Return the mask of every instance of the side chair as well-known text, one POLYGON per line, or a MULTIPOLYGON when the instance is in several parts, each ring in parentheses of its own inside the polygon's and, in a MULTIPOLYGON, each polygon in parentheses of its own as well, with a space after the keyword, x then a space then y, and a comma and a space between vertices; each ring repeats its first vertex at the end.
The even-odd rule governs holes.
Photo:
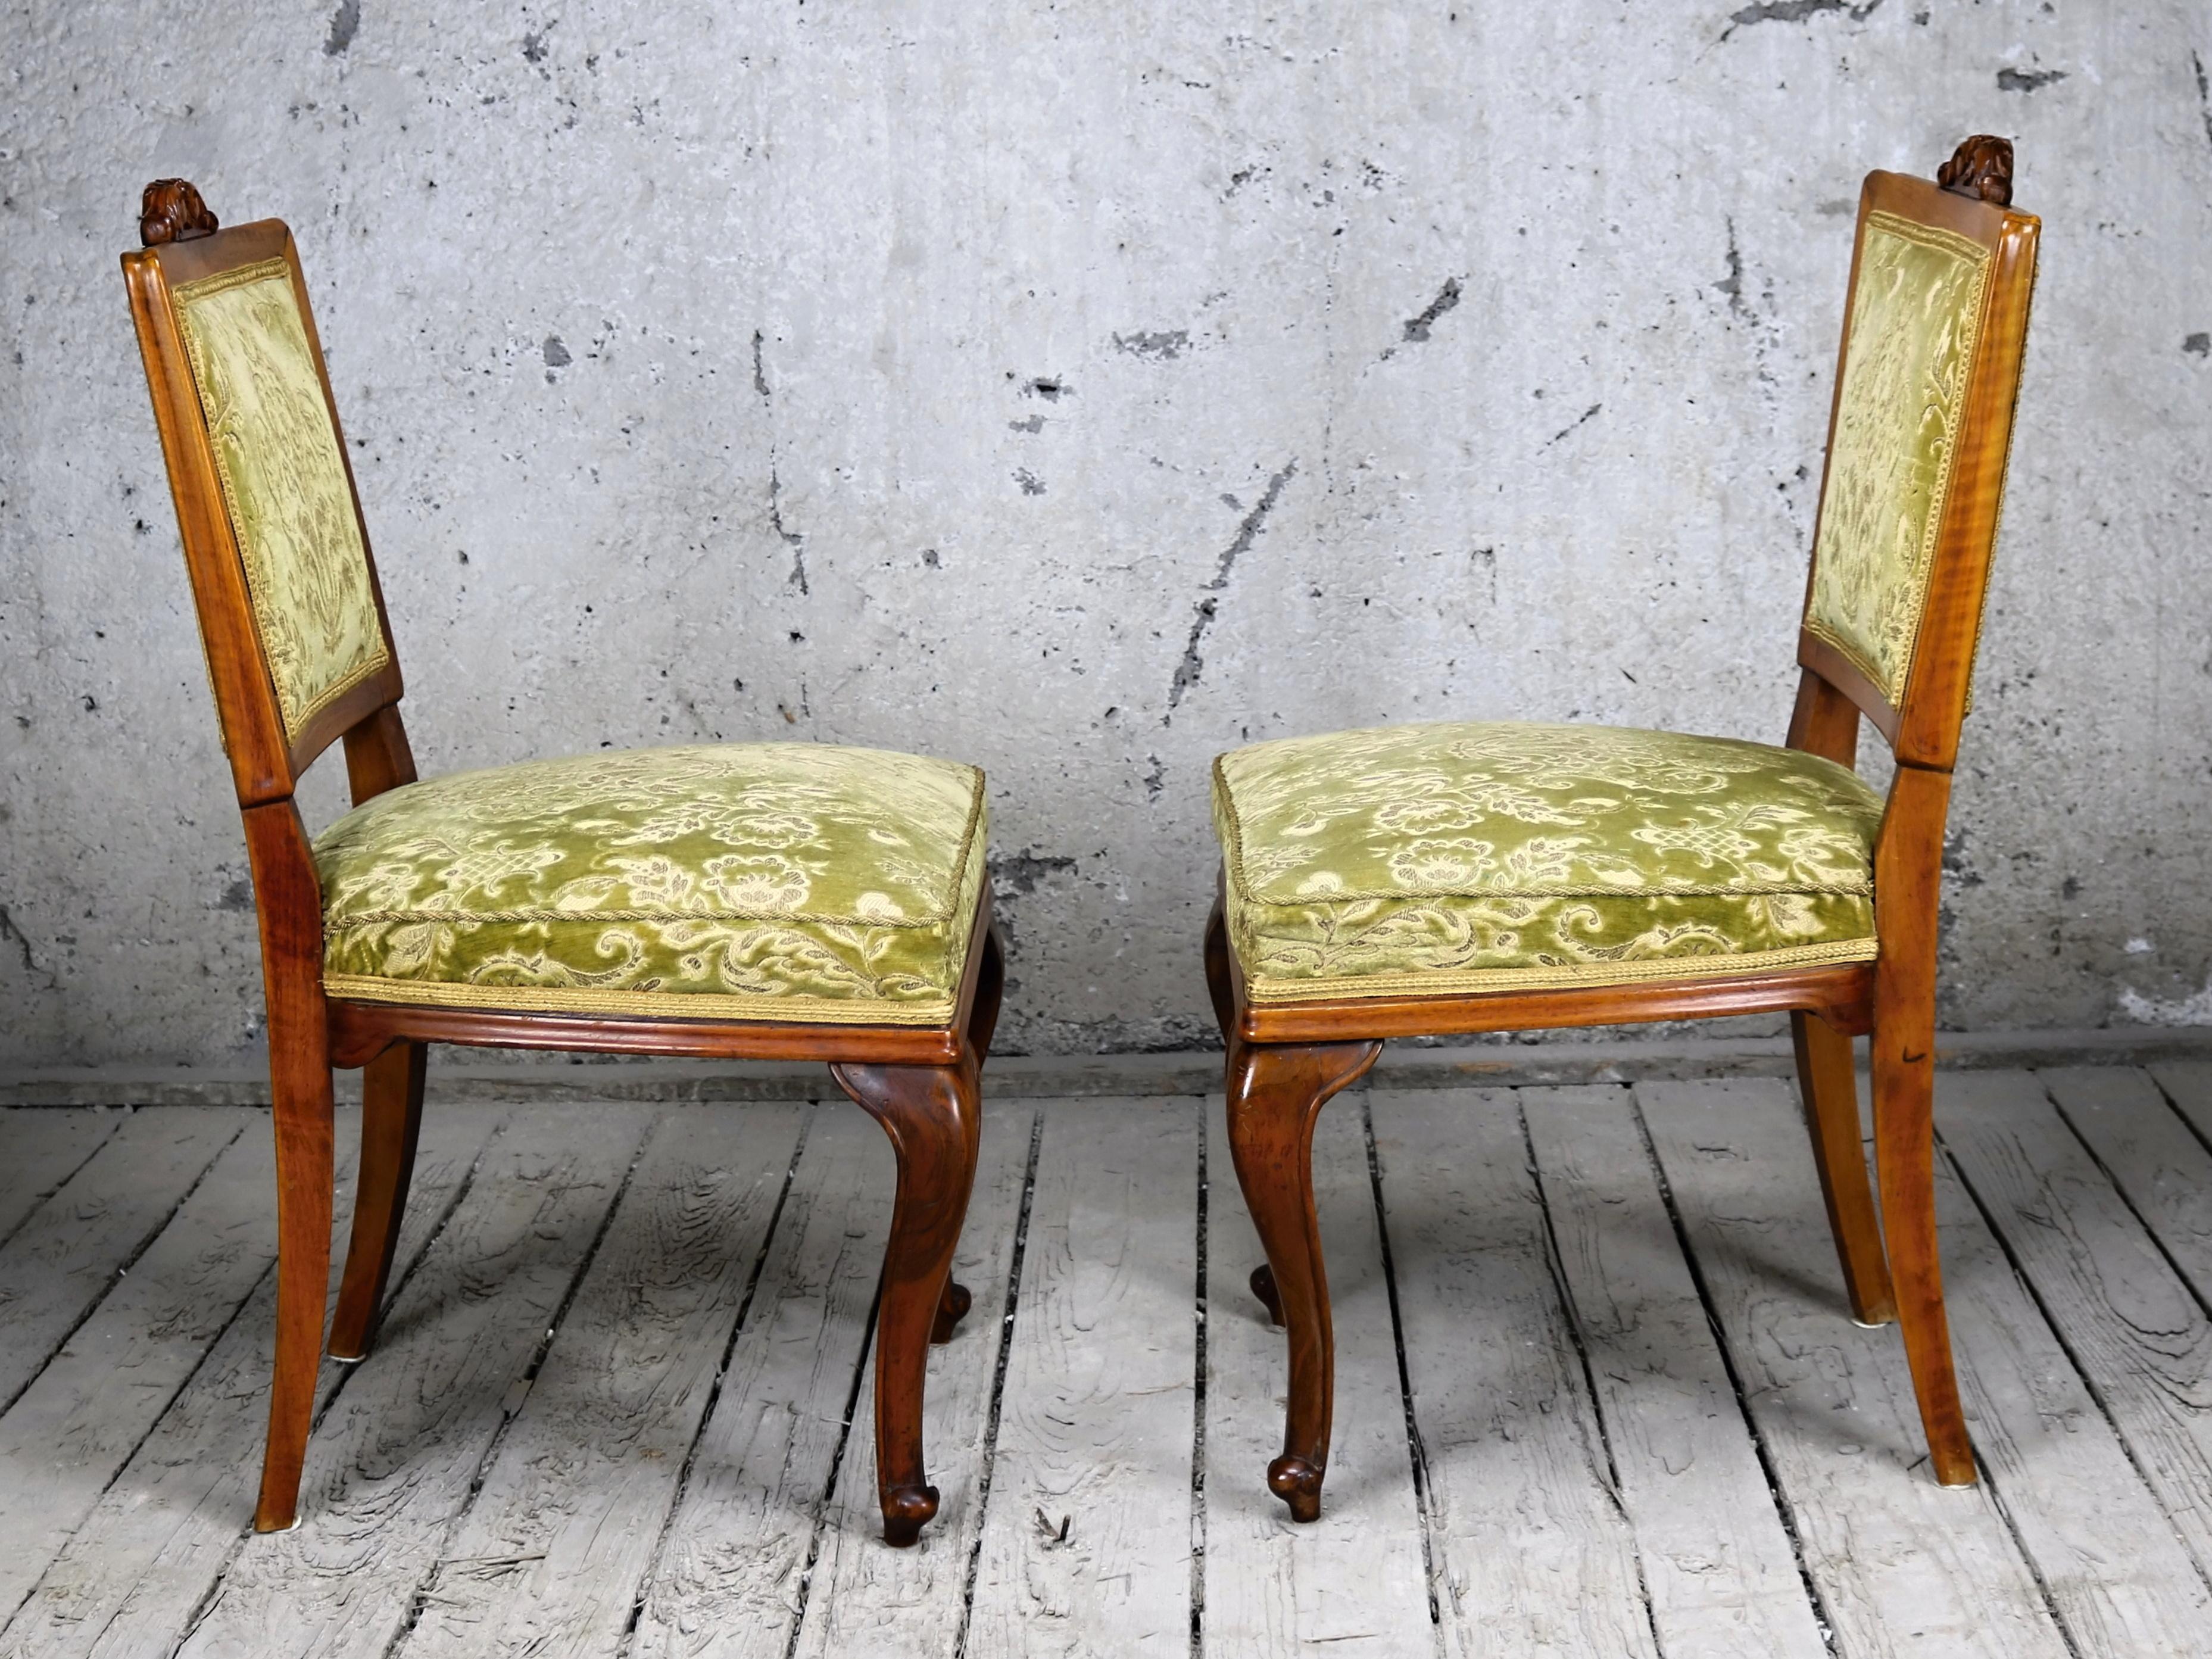
POLYGON ((989 909, 983 776, 975 768, 889 752, 788 742, 645 749, 419 779, 399 712, 402 680, 297 252, 281 221, 222 229, 190 183, 170 179, 146 187, 139 248, 121 257, 249 855, 262 948, 277 1166, 278 1297, 274 1379, 256 1529, 294 1525, 325 1324, 333 1214, 333 1066, 365 1068, 361 1173, 328 1352, 347 1362, 366 1356, 392 1263, 416 1150, 430 1042, 720 1059, 824 1060, 841 1088, 884 1127, 896 1153, 896 1191, 878 1304, 877 1480, 887 1542, 911 1545, 939 1505, 925 1472, 921 1433, 927 1345, 948 1339, 970 1297, 949 1275, 977 1163, 981 1083, 1004 977, 989 909), (294 799, 298 778, 341 739, 355 810, 313 838, 294 799))
POLYGON ((1267 1476, 1297 1521, 1316 1519, 1330 1441, 1334 1349, 1310 1168, 1319 1109, 1372 1066, 1386 1038, 1788 1012, 1815 1161, 1852 1310, 1863 1324, 1899 1323, 1936 1480, 1970 1486, 1977 1475, 1954 1370, 1937 1255, 1931 1118, 1939 880, 1945 819, 1997 526, 2040 222, 2011 210, 2012 147, 2001 138, 1965 141, 1934 182, 1877 171, 1863 185, 1811 571, 1796 654, 1802 673, 1785 745, 1583 725, 1437 724, 1262 742, 1218 758, 1212 800, 1224 862, 1205 945, 1209 987, 1224 1038, 1231 1152, 1267 1256, 1252 1287, 1288 1334, 1291 1384, 1284 1449, 1267 1476), (1863 1150, 1851 1044, 1869 1032, 1878 1218, 1863 1150), (1886 801, 1853 771, 1862 715, 1889 744, 1896 765, 1886 801))

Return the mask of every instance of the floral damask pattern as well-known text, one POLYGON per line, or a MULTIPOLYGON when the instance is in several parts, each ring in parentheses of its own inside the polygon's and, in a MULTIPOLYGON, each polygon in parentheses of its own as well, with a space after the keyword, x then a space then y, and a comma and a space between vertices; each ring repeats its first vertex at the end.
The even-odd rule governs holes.
POLYGON ((333 825, 314 844, 325 903, 325 986, 337 996, 558 1012, 620 1012, 922 1024, 951 1018, 984 872, 982 775, 970 767, 884 751, 793 743, 683 747, 590 756, 448 775, 379 795, 333 825))
POLYGON ((1916 643, 1978 331, 1989 253, 1971 240, 1882 213, 1867 216, 1820 523, 1807 626, 1850 659, 1895 705, 1901 701, 1916 643))
POLYGON ((387 664, 388 651, 375 607, 367 556, 336 435, 284 259, 273 259, 179 287, 174 292, 179 325, 212 443, 215 463, 246 574, 257 626, 288 736, 295 738, 315 713, 387 664))
POLYGON ((1850 769, 1801 752, 1735 740, 1595 726, 1500 723, 1407 726, 1264 743, 1220 757, 1214 769, 1213 815, 1225 854, 1228 930, 1255 1001, 1604 983, 1875 956, 1871 860, 1882 803, 1850 769))

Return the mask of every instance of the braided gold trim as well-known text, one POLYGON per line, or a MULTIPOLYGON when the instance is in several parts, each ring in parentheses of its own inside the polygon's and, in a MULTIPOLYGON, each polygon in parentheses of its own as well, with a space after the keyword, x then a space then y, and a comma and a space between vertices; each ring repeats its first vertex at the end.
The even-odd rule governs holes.
POLYGON ((574 909, 539 906, 495 910, 421 908, 374 910, 334 916, 325 923, 325 935, 333 938, 365 927, 385 925, 571 923, 587 926, 627 922, 781 923, 888 929, 926 930, 940 927, 951 915, 949 908, 926 919, 862 917, 852 915, 804 911, 748 911, 729 908, 593 908, 574 909))
POLYGON ((289 262, 279 256, 246 264, 178 285, 171 291, 179 301, 188 303, 236 288, 281 277, 289 283, 290 272, 289 262))
POLYGON ((1288 979, 1248 975, 1245 988, 1250 1003, 1267 1006, 1345 999, 1466 994, 1514 990, 1564 989, 1759 975, 1781 969, 1871 961, 1879 954, 1876 939, 1866 938, 1743 953, 1514 969, 1480 969, 1288 979))
POLYGON ((485 1010, 489 1012, 794 1023, 845 1025, 949 1026, 957 1012, 957 999, 948 994, 926 1002, 898 1003, 860 999, 833 999, 800 996, 623 991, 578 987, 532 987, 392 979, 377 976, 325 974, 323 988, 334 1000, 485 1010))

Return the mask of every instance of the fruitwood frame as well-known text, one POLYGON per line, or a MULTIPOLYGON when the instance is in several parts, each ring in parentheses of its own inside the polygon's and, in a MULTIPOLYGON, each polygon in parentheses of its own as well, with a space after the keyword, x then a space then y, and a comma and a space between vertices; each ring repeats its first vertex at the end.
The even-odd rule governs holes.
POLYGON ((173 287, 274 258, 285 261, 342 455, 345 445, 297 254, 289 228, 272 219, 222 231, 189 182, 165 179, 147 186, 140 225, 144 246, 121 258, 246 836, 262 944, 277 1168, 278 1302, 273 1387, 256 1530, 295 1525, 327 1306, 333 1206, 333 1067, 364 1067, 362 1150, 348 1255, 328 1347, 333 1358, 353 1362, 367 1356, 392 1263, 415 1159, 429 1042, 690 1057, 825 1060, 840 1087, 884 1126, 897 1156, 896 1190, 877 1315, 876 1447, 879 1498, 888 1543, 913 1544, 939 1501, 926 1478, 921 1430, 927 1346, 951 1336, 970 1297, 949 1275, 975 1175, 981 1123, 980 1077, 998 1012, 1004 969, 983 884, 953 1017, 939 1027, 559 1015, 344 1000, 325 994, 323 903, 308 834, 294 798, 298 780, 333 742, 341 742, 356 805, 417 778, 398 708, 403 685, 372 554, 369 577, 390 661, 288 735, 258 631, 247 584, 171 295, 173 287))
MULTIPOLYGON (((1852 1310, 1862 1324, 1900 1323, 1936 1478, 1945 1486, 1971 1486, 1977 1474, 1955 1378, 1937 1254, 1931 1118, 1938 903, 1946 815, 1999 511, 2034 270, 2039 221, 2009 210, 2012 155, 2008 142, 1981 136, 1963 142, 1936 183, 1884 172, 1869 173, 1863 188, 1850 289, 1855 301, 1866 216, 1877 210, 1962 235, 1990 251, 1983 312, 1919 633, 1901 701, 1895 704, 1842 653, 1801 624, 1796 656, 1802 672, 1786 746, 1853 765, 1863 714, 1891 745, 1896 765, 1874 857, 1877 956, 1874 962, 1596 988, 1256 1004, 1249 1000, 1218 896, 1205 939, 1207 979, 1225 1042, 1230 1149, 1268 1262, 1253 1274, 1253 1289, 1289 1334, 1291 1382, 1283 1452, 1268 1466, 1267 1482, 1299 1522, 1317 1518, 1332 1427, 1334 1337, 1314 1198, 1310 1146, 1320 1108, 1374 1065, 1386 1038, 1789 1012, 1816 1164, 1852 1310), (1870 1033, 1878 1218, 1863 1148, 1850 1040, 1870 1033)), ((1843 380, 1840 346, 1831 442, 1843 380)))

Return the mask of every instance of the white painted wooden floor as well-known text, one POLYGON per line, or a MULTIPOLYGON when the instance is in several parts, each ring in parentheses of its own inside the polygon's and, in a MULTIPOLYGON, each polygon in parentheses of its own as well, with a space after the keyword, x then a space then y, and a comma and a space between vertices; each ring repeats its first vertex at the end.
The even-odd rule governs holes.
POLYGON ((1335 1448, 1320 1524, 1293 1528, 1261 1481, 1279 1436, 1284 1352, 1243 1283, 1260 1257, 1225 1158, 1218 1101, 993 1099, 960 1267, 976 1307, 933 1365, 929 1436, 944 1509, 916 1551, 878 1543, 867 1410, 870 1308, 892 1182, 888 1145, 849 1105, 441 1107, 434 1091, 392 1313, 367 1363, 325 1368, 300 1529, 251 1536, 271 1310, 270 1152, 264 1118, 242 1108, 0 1112, 0 1655, 2212 1655, 2212 1066, 1945 1074, 1939 1082, 1945 1266, 1984 1483, 1960 1492, 1931 1484, 1897 1335, 1850 1322, 1792 1091, 1777 1081, 1347 1094, 1326 1111, 1317 1154, 1340 1340, 1335 1448))

